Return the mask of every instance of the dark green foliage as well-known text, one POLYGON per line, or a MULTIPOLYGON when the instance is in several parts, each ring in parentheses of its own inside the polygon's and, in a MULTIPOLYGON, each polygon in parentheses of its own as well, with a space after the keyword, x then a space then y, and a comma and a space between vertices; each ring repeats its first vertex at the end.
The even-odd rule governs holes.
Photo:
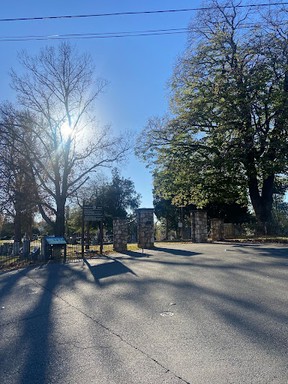
POLYGON ((212 0, 210 9, 202 13, 193 24, 198 26, 198 34, 192 29, 188 47, 176 65, 171 83, 171 116, 161 119, 151 119, 143 133, 138 153, 154 167, 154 180, 156 193, 165 199, 172 199, 173 204, 180 205, 196 204, 200 209, 209 204, 239 204, 245 207, 250 199, 261 231, 266 233, 272 220, 272 205, 276 178, 280 178, 287 173, 288 156, 288 14, 285 8, 278 7, 278 12, 264 16, 259 13, 252 14, 252 10, 245 11, 233 0, 223 2, 212 0), (255 22, 255 27, 246 28, 251 20, 255 22))
POLYGON ((112 170, 112 180, 96 187, 94 192, 89 200, 99 206, 103 207, 104 211, 104 225, 107 230, 112 231, 113 229, 113 219, 118 218, 132 218, 136 209, 140 206, 140 195, 136 192, 134 184, 131 180, 120 176, 119 172, 116 168, 112 170))
POLYGON ((164 219, 167 222, 165 222, 167 233, 168 231, 169 230, 176 230, 178 229, 179 213, 179 208, 174 205, 172 205, 171 200, 168 200, 162 199, 158 197, 154 197, 153 203, 154 207, 154 211, 156 216, 158 220, 164 219))
POLYGON ((223 219, 227 223, 235 223, 239 224, 247 222, 254 222, 254 217, 249 212, 247 207, 239 205, 240 204, 234 203, 228 204, 224 203, 222 204, 210 203, 204 208, 207 212, 209 218, 219 218, 223 219))

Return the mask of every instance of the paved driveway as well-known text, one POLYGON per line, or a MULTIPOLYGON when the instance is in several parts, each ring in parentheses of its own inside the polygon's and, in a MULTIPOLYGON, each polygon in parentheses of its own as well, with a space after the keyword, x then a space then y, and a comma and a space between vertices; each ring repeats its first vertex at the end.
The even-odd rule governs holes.
POLYGON ((52 264, 19 270, 0 274, 0 384, 32 384, 36 383, 83 384, 95 383, 104 384, 174 384, 275 383, 288 384, 288 247, 272 245, 204 244, 162 244, 153 251, 134 252, 63 265, 52 264))

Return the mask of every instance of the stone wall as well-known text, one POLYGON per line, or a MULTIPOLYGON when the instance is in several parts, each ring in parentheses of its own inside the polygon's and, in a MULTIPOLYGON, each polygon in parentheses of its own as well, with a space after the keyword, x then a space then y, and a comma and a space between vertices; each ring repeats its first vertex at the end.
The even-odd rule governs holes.
POLYGON ((141 248, 150 248, 154 247, 154 209, 146 208, 142 208, 137 210, 137 235, 138 247, 141 248))
POLYGON ((214 218, 215 219, 211 219, 211 237, 212 241, 219 241, 224 240, 224 223, 222 219, 214 218))
POLYGON ((114 219, 113 222, 113 249, 118 252, 122 252, 127 250, 128 230, 128 223, 126 219, 114 219))
POLYGON ((192 242, 198 243, 207 242, 208 238, 207 223, 207 212, 205 211, 192 211, 191 214, 191 238, 192 242))

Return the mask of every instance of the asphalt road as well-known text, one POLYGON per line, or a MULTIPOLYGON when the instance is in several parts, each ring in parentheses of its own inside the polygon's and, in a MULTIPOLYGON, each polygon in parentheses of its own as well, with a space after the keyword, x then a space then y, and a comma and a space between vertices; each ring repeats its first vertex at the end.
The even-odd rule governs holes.
POLYGON ((7 384, 90 384, 181 384, 185 383, 198 384, 239 383, 288 384, 288 246, 277 245, 201 244, 163 244, 152 251, 134 252, 69 264, 51 264, 23 269, 0 274, 0 384, 7 384))

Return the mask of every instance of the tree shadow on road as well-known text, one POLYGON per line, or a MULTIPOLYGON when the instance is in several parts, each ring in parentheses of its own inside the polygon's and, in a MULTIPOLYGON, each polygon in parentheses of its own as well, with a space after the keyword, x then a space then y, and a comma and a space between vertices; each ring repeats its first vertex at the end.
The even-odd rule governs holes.
POLYGON ((161 252, 171 254, 175 256, 184 256, 188 257, 200 255, 202 253, 196 252, 180 249, 171 248, 161 247, 155 247, 154 250, 158 252, 161 252))
MULTIPOLYGON (((151 253, 149 249, 141 249, 143 250, 136 251, 132 251, 128 250, 126 251, 118 252, 119 255, 125 255, 130 257, 131 258, 138 258, 136 259, 146 258, 152 256, 152 251, 151 253)), ((116 258, 119 259, 119 257, 116 258)))
MULTIPOLYGON (((16 382, 20 384, 35 383, 42 383, 46 382, 51 361, 55 360, 55 348, 52 335, 55 325, 52 318, 54 295, 55 290, 63 276, 63 267, 51 269, 47 267, 46 276, 41 286, 30 279, 25 279, 32 269, 28 268, 20 271, 14 278, 10 276, 10 279, 14 284, 19 293, 13 300, 16 299, 15 306, 19 305, 22 307, 19 312, 15 312, 17 318, 11 317, 14 313, 11 305, 11 299, 8 304, 11 314, 8 326, 6 325, 6 332, 13 332, 13 336, 10 341, 4 344, 4 348, 1 348, 0 360, 5 368, 4 376, 2 381, 0 372, 0 382, 16 382), (12 381, 6 381, 8 375, 12 381)), ((12 293, 8 283, 7 288, 10 294, 12 293)))
MULTIPOLYGON (((236 249, 239 254, 244 253, 249 255, 250 251, 257 252, 257 255, 261 257, 265 256, 266 257, 278 259, 288 259, 288 248, 287 246, 279 247, 280 246, 274 247, 262 247, 259 245, 251 245, 246 244, 244 248, 241 247, 241 245, 233 245, 232 247, 236 249)), ((288 263, 284 263, 285 266, 288 263)))
POLYGON ((132 258, 148 258, 156 254, 154 253, 156 252, 160 252, 169 255, 169 254, 175 256, 183 256, 188 257, 200 255, 202 253, 179 249, 162 247, 158 247, 156 246, 150 249, 143 249, 138 251, 126 251, 120 252, 118 253, 126 255, 132 258))
POLYGON ((88 260, 84 259, 84 262, 87 266, 93 277, 95 281, 98 286, 102 286, 100 280, 106 278, 114 276, 123 274, 130 273, 136 276, 137 276, 133 271, 118 260, 107 257, 105 262, 96 265, 92 265, 91 262, 89 264, 88 260))

